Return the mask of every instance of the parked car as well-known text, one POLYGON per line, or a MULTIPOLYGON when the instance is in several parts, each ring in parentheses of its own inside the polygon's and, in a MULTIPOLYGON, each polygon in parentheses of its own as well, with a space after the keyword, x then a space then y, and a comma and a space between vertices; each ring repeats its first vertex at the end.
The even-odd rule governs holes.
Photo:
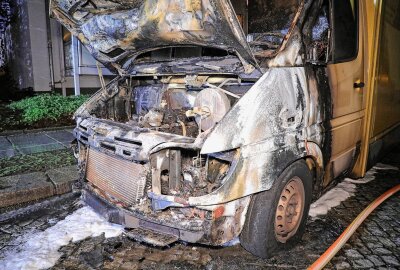
MULTIPOLYGON (((86 46, 96 59, 119 76, 97 93, 76 112, 75 134, 84 201, 110 221, 125 226, 127 234, 140 241, 163 246, 179 240, 210 245, 222 245, 238 237, 244 248, 259 257, 267 257, 299 240, 304 231, 311 202, 344 175, 363 176, 366 166, 365 143, 369 108, 366 89, 374 50, 370 43, 376 17, 376 6, 368 0, 250 0, 246 1, 236 0, 111 0, 51 0, 51 13, 86 46)), ((398 113, 393 122, 399 123, 398 113)))

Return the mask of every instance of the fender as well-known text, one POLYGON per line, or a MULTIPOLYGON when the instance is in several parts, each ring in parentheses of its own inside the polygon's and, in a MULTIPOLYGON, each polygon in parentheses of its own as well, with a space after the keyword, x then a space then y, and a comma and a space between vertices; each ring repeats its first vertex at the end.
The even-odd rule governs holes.
POLYGON ((270 68, 258 81, 237 103, 216 126, 204 143, 201 152, 203 154, 207 154, 225 151, 260 142, 274 138, 282 140, 287 144, 293 144, 295 141, 287 141, 291 139, 289 137, 285 142, 285 135, 297 132, 299 137, 302 137, 301 130, 305 127, 309 109, 309 99, 306 73, 304 67, 287 67, 283 68, 270 68))
MULTIPOLYGON (((222 185, 212 193, 199 197, 190 197, 186 199, 152 194, 153 201, 159 201, 161 208, 172 206, 205 206, 216 205, 224 203, 270 189, 275 181, 287 166, 299 159, 310 157, 314 160, 318 180, 323 176, 324 158, 320 146, 324 131, 323 125, 324 119, 317 108, 319 97, 316 93, 316 86, 314 77, 312 73, 306 76, 310 70, 300 67, 292 68, 271 68, 266 73, 215 127, 205 141, 201 150, 202 155, 238 149, 240 153, 230 169, 222 185)), ((320 179, 315 183, 319 185, 320 179)))
POLYGON ((269 190, 273 186, 274 182, 287 167, 294 162, 303 158, 310 157, 314 160, 318 170, 322 170, 318 162, 322 160, 322 154, 319 147, 314 143, 308 142, 306 145, 304 142, 284 147, 274 147, 274 139, 263 141, 263 142, 242 147, 235 161, 232 165, 222 185, 216 190, 209 194, 198 197, 190 197, 187 199, 171 196, 150 194, 150 196, 156 204, 156 209, 162 209, 172 206, 179 207, 196 206, 200 208, 210 206, 215 206, 254 194, 260 192, 269 190), (263 148, 269 148, 271 151, 264 151, 263 148), (308 151, 304 146, 309 147, 308 151))

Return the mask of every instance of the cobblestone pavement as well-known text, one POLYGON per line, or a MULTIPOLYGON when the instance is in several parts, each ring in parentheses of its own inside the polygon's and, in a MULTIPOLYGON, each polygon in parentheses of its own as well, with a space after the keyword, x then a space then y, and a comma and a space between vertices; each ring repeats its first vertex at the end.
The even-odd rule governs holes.
MULTIPOLYGON (((175 244, 168 248, 156 248, 133 241, 123 236, 107 239, 102 236, 88 239, 62 247, 60 251, 64 255, 52 269, 213 269, 304 269, 319 257, 361 211, 371 202, 385 191, 400 183, 400 170, 384 170, 376 169, 375 180, 365 184, 357 184, 356 195, 344 201, 341 205, 330 210, 328 214, 317 219, 309 220, 306 232, 300 243, 289 250, 267 260, 257 258, 248 253, 239 245, 228 247, 213 248, 196 245, 175 244)), ((333 259, 325 269, 400 269, 400 193, 388 200, 375 210, 361 226, 345 246, 333 259)), ((79 205, 76 199, 70 200, 41 213, 36 213, 34 219, 22 220, 15 226, 0 221, 0 259, 2 251, 12 248, 16 236, 22 235, 28 231, 45 229, 75 210, 79 205)), ((400 167, 400 147, 381 162, 400 167)))

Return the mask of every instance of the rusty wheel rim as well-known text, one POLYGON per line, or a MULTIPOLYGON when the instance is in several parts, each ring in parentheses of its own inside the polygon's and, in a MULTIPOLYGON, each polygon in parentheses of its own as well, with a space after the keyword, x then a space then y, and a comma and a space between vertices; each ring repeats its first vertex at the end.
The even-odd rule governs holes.
POLYGON ((284 187, 280 196, 276 211, 275 220, 275 233, 276 239, 280 242, 284 243, 294 235, 297 231, 301 222, 303 214, 305 197, 304 186, 300 178, 298 177, 293 177, 284 187))

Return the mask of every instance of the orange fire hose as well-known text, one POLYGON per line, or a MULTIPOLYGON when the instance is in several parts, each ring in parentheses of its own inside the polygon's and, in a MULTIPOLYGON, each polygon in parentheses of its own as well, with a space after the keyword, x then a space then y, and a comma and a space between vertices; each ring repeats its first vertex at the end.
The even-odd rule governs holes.
POLYGON ((336 254, 343 246, 357 229, 373 210, 377 208, 380 204, 393 195, 399 191, 400 191, 400 184, 387 191, 375 200, 359 214, 334 243, 307 269, 312 270, 322 269, 336 254))

